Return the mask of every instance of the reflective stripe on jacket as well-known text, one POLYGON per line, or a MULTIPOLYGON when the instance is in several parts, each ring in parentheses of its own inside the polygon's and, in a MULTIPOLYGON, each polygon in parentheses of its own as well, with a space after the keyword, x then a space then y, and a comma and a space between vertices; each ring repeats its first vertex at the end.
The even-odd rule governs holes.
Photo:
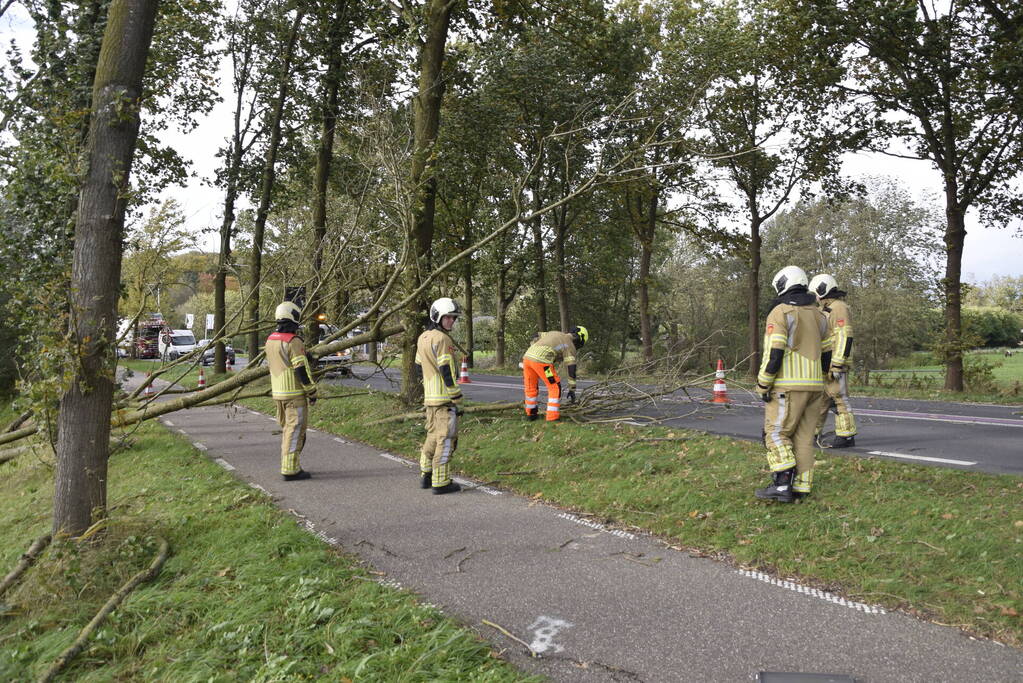
POLYGON ((570 334, 558 331, 549 331, 542 333, 539 337, 527 350, 523 357, 547 364, 553 364, 563 361, 568 365, 576 364, 576 351, 570 334))
POLYGON ((777 391, 794 390, 821 391, 825 388, 821 360, 822 353, 831 350, 831 326, 824 314, 814 305, 799 306, 788 304, 778 304, 769 314, 766 322, 763 355, 757 381, 761 386, 773 388, 777 391), (773 375, 767 371, 772 349, 783 349, 784 353, 780 369, 773 375))
POLYGON ((853 337, 849 308, 845 301, 840 299, 826 299, 822 301, 824 305, 823 309, 833 329, 832 338, 832 364, 848 368, 851 362, 851 352, 847 357, 846 352, 849 347, 848 343, 853 337))
POLYGON ((315 389, 315 383, 303 386, 297 377, 296 370, 301 367, 305 368, 307 376, 311 379, 313 375, 302 339, 294 334, 275 332, 268 337, 265 348, 265 352, 271 375, 272 398, 276 400, 286 400, 301 397, 315 389))
POLYGON ((450 338, 443 330, 435 328, 424 332, 418 338, 415 362, 421 366, 423 375, 424 406, 439 406, 461 399, 461 390, 454 381, 457 376, 457 360, 454 344, 450 338), (449 367, 452 386, 446 386, 442 366, 449 367))

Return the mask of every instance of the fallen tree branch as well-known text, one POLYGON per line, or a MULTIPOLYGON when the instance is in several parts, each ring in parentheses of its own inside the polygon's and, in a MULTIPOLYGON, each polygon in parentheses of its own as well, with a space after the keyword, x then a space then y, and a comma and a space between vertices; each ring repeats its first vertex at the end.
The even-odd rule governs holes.
POLYGON ((532 658, 539 657, 539 654, 528 644, 511 633, 503 627, 493 622, 484 619, 480 622, 499 631, 511 639, 523 645, 529 652, 532 658))
POLYGON ((73 644, 58 657, 44 675, 39 678, 40 683, 47 683, 55 678, 79 652, 83 650, 89 638, 110 613, 141 583, 152 580, 158 574, 169 554, 169 546, 166 540, 161 538, 158 553, 149 568, 135 575, 117 591, 113 595, 88 624, 81 631, 73 644))
POLYGON ((2 596, 10 586, 14 584, 21 575, 33 564, 37 557, 47 546, 52 538, 51 534, 47 533, 34 541, 26 552, 21 555, 19 562, 16 566, 0 583, 0 596, 2 596))
MULTIPOLYGON (((488 403, 465 407, 463 410, 465 414, 474 414, 479 413, 501 411, 513 409, 520 409, 522 405, 521 401, 512 403, 488 403)), ((366 423, 369 426, 423 418, 424 414, 422 410, 406 413, 377 420, 372 422, 366 423)))

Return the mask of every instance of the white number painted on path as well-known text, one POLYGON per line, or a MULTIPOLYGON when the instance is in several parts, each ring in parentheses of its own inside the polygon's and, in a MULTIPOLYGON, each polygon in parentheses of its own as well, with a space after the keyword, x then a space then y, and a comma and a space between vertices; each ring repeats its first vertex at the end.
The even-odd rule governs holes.
POLYGON ((552 649, 555 653, 564 651, 564 647, 554 642, 554 637, 561 631, 573 627, 572 623, 559 619, 546 616, 539 616, 528 628, 533 634, 533 640, 530 646, 531 651, 541 654, 552 649))

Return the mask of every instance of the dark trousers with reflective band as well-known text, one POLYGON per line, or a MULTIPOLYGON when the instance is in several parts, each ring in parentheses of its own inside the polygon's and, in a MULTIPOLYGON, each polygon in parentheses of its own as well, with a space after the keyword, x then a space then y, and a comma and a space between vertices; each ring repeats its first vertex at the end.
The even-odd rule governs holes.
POLYGON ((773 395, 773 400, 765 404, 764 428, 768 462, 772 473, 796 467, 797 475, 793 485, 793 491, 808 493, 812 485, 813 468, 815 459, 814 438, 821 404, 826 404, 824 391, 788 391, 773 395))
POLYGON ((449 484, 448 463, 457 446, 458 419, 456 406, 449 404, 440 406, 426 406, 426 439, 421 450, 420 467, 423 474, 432 472, 432 485, 437 488, 449 484))
POLYGON ((830 400, 825 400, 822 405, 817 427, 818 433, 826 421, 828 412, 830 408, 830 401, 834 401, 837 412, 835 419, 835 432, 837 436, 852 437, 857 433, 855 419, 851 409, 848 392, 848 373, 842 372, 835 377, 826 379, 825 392, 830 400))
POLYGON ((541 381, 547 388, 548 398, 546 416, 546 421, 554 421, 560 419, 561 384, 554 365, 540 362, 527 358, 523 358, 523 374, 525 399, 524 406, 527 415, 536 410, 539 391, 538 385, 541 381))
POLYGON ((299 455, 304 446, 308 419, 308 400, 304 397, 275 401, 277 409, 277 419, 282 429, 281 464, 281 474, 289 475, 298 473, 301 469, 299 462, 299 455))

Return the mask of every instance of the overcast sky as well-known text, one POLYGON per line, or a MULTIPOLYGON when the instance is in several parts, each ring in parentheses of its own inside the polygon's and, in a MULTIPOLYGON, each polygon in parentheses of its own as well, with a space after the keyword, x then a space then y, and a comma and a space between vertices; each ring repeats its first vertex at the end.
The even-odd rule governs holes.
MULTIPOLYGON (((189 135, 168 133, 165 141, 173 146, 192 163, 197 176, 185 188, 176 188, 169 192, 182 206, 190 226, 198 230, 218 226, 223 199, 220 192, 208 186, 206 180, 211 177, 218 161, 214 156, 231 124, 231 112, 227 105, 221 104, 189 135)), ((1023 224, 1018 220, 1011 227, 1000 229, 987 228, 979 225, 976 211, 971 211, 967 218, 967 233, 963 263, 963 281, 984 282, 995 275, 1023 276, 1023 224)), ((844 174, 857 178, 873 175, 887 175, 901 181, 918 200, 928 194, 941 196, 940 176, 928 162, 899 159, 876 154, 861 153, 847 155, 843 168, 844 174)), ((0 22, 0 41, 6 44, 12 37, 26 49, 31 39, 31 25, 19 8, 11 8, 0 22)), ((216 235, 207 235, 200 243, 205 250, 214 251, 218 248, 216 235)), ((225 92, 229 91, 228 71, 222 70, 225 92)))

